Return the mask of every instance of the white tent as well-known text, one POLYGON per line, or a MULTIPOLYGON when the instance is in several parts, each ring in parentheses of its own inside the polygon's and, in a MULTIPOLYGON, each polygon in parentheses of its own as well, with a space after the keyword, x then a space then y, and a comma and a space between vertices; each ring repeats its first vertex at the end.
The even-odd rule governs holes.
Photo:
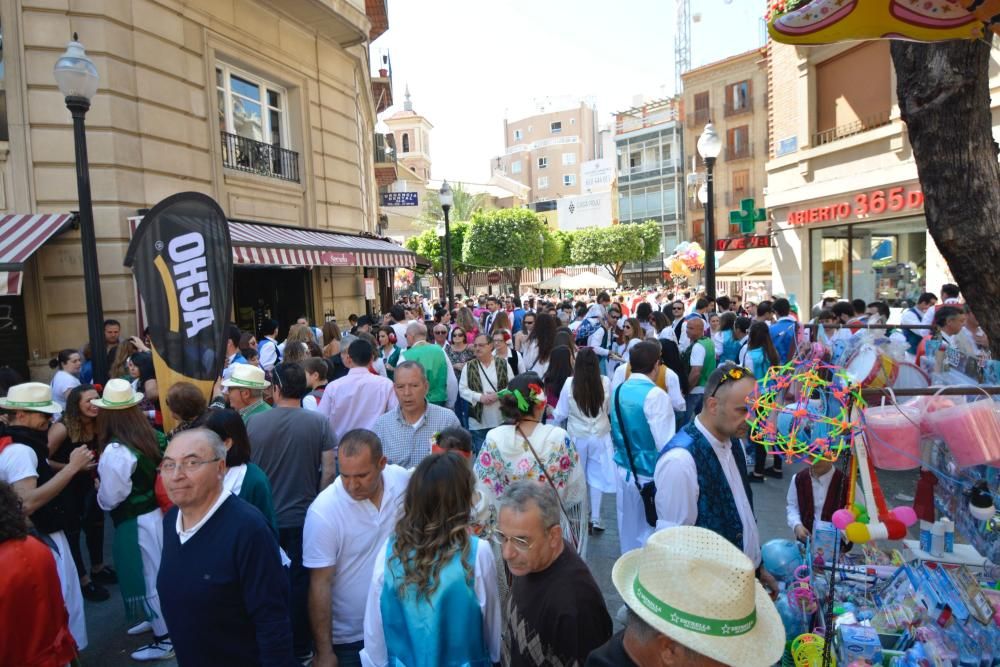
POLYGON ((573 288, 580 289, 612 289, 617 287, 617 283, 612 279, 604 277, 589 271, 584 271, 577 275, 572 276, 573 288))
POLYGON ((541 282, 535 287, 540 290, 572 290, 577 288, 574 282, 575 278, 565 273, 557 273, 541 282))

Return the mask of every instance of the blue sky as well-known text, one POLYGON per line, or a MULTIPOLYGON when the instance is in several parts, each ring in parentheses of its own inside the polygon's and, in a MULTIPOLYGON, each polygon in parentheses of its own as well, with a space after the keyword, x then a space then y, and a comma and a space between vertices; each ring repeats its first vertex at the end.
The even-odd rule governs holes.
MULTIPOLYGON (((434 126, 431 138, 432 178, 483 183, 489 176, 489 159, 502 151, 504 113, 531 107, 533 99, 550 96, 594 97, 602 124, 610 120, 612 112, 632 106, 634 96, 662 97, 673 92, 675 11, 674 0, 492 0, 389 0, 390 30, 372 45, 391 50, 395 105, 386 115, 402 108, 406 84, 410 86, 415 110, 426 116, 434 126)), ((697 66, 754 48, 761 43, 760 19, 764 10, 765 0, 691 0, 692 14, 698 15, 692 29, 692 62, 697 66)))

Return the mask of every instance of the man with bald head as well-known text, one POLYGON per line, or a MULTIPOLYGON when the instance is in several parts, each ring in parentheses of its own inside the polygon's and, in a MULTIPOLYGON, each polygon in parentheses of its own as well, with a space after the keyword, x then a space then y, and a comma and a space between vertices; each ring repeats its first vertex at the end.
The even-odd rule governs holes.
POLYGON ((704 397, 707 380, 716 367, 717 361, 715 347, 711 337, 706 334, 706 322, 700 317, 694 317, 686 321, 686 330, 687 336, 691 343, 681 356, 685 366, 688 370, 688 384, 690 391, 686 397, 687 405, 687 411, 684 422, 689 423, 701 409, 704 397))
POLYGON ((458 380, 452 370, 450 359, 442 347, 428 342, 426 326, 420 322, 413 322, 407 326, 406 333, 407 347, 400 357, 400 361, 415 361, 424 368, 429 384, 427 399, 429 403, 448 408, 453 407, 458 394, 458 380))
POLYGON ((224 489, 226 447, 215 432, 198 428, 183 432, 171 439, 160 466, 160 473, 173 507, 164 517, 163 553, 156 585, 163 614, 169 628, 179 663, 187 665, 217 665, 221 664, 295 666, 292 648, 288 581, 272 529, 258 509, 224 489))

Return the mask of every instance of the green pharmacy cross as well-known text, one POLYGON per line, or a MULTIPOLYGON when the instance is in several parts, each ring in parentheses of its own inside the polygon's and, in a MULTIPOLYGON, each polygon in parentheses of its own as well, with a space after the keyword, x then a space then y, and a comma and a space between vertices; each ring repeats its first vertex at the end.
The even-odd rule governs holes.
POLYGON ((739 210, 729 212, 729 222, 731 230, 743 235, 750 235, 755 233, 756 223, 761 222, 766 220, 766 210, 763 208, 755 208, 755 200, 751 198, 741 200, 739 210))

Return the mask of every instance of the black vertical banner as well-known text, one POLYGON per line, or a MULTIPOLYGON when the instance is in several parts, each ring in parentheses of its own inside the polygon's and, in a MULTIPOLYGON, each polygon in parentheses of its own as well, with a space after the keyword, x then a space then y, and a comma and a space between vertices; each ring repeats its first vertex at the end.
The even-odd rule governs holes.
MULTIPOLYGON (((215 200, 201 193, 188 192, 173 195, 161 201, 144 216, 127 250, 124 264, 133 270, 146 311, 160 396, 165 396, 171 385, 184 380, 196 384, 209 399, 214 383, 223 367, 226 348, 226 330, 230 319, 232 294, 232 251, 228 222, 224 213, 215 200)), ((167 430, 173 427, 170 410, 164 410, 164 425, 167 430)))

